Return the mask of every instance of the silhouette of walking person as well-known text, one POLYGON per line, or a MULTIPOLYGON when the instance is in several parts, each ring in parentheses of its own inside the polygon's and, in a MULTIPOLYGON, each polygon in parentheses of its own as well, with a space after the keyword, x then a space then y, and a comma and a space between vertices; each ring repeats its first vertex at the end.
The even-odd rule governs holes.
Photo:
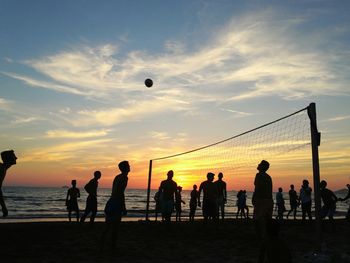
POLYGON ((89 181, 85 186, 84 189, 87 191, 88 195, 86 203, 86 207, 84 213, 81 218, 79 222, 84 222, 86 218, 89 214, 91 211, 90 222, 91 223, 93 223, 95 219, 97 212, 97 195, 98 181, 101 177, 101 172, 99 171, 95 171, 94 174, 94 178, 89 181))
POLYGON ((289 194, 290 206, 290 210, 288 211, 287 218, 287 220, 291 212, 293 212, 294 220, 296 220, 296 216, 297 210, 298 205, 299 205, 297 192, 294 190, 294 186, 292 183, 290 186, 289 194))
POLYGON ((120 223, 123 215, 127 213, 125 201, 125 192, 128 182, 128 175, 130 171, 130 166, 128 161, 123 161, 118 164, 121 174, 117 175, 114 179, 112 189, 112 193, 110 199, 107 201, 104 212, 105 212, 106 227, 104 232, 102 236, 102 247, 104 246, 105 238, 108 232, 112 229, 111 236, 112 234, 112 248, 116 247, 119 230, 120 223))
POLYGON ((182 202, 184 205, 185 203, 182 199, 181 193, 182 191, 182 187, 180 186, 178 186, 175 195, 175 203, 176 217, 176 221, 181 221, 182 206, 182 202))
POLYGON ((68 189, 66 199, 66 204, 68 212, 68 216, 70 223, 71 221, 71 215, 72 211, 76 212, 77 223, 78 221, 79 223, 79 212, 78 199, 80 196, 80 191, 76 186, 76 180, 72 180, 71 183, 72 187, 68 189))
POLYGON ((9 151, 5 151, 1 152, 1 158, 3 162, 4 163, 0 163, 0 204, 2 209, 3 217, 7 217, 8 215, 8 210, 5 203, 2 190, 2 185, 6 175, 7 171, 11 166, 16 164, 16 162, 17 158, 13 150, 7 150, 9 151))
POLYGON ((174 209, 174 199, 175 193, 177 189, 177 184, 176 182, 172 180, 174 173, 171 169, 167 174, 167 179, 161 182, 159 189, 161 190, 162 198, 161 206, 162 208, 162 216, 163 216, 166 223, 170 223, 171 219, 171 216, 174 209))
POLYGON ((207 180, 203 182, 200 184, 198 196, 199 196, 199 206, 201 206, 200 197, 202 190, 203 192, 203 203, 202 210, 205 223, 206 222, 210 219, 216 219, 217 217, 217 202, 218 192, 216 184, 213 182, 215 174, 210 172, 207 175, 207 180))
POLYGON ((218 220, 220 216, 220 211, 221 213, 221 217, 223 221, 225 217, 225 205, 227 201, 227 197, 226 182, 223 181, 223 174, 221 171, 218 175, 218 180, 216 181, 215 182, 218 192, 217 207, 218 208, 217 215, 218 220))
POLYGON ((197 184, 193 185, 193 190, 191 191, 190 198, 190 208, 189 221, 193 222, 194 220, 196 210, 198 205, 199 199, 199 192, 197 190, 197 184))
MULTIPOLYGON (((348 189, 348 193, 347 193, 346 197, 342 198, 339 198, 340 201, 345 201, 350 198, 350 184, 348 184, 346 185, 348 189)), ((350 221, 350 203, 349 206, 346 217, 347 220, 350 221)))
POLYGON ((304 179, 303 182, 302 186, 300 190, 300 199, 302 211, 302 221, 305 221, 306 217, 306 213, 308 215, 310 222, 312 219, 311 209, 312 205, 312 200, 311 196, 312 190, 310 186, 309 188, 309 184, 308 180, 304 179))

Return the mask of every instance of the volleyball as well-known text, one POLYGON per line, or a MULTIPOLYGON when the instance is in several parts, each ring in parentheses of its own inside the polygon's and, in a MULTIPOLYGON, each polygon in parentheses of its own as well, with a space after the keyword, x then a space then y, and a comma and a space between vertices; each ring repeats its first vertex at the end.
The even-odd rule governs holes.
POLYGON ((148 79, 150 78, 146 79, 144 83, 145 83, 145 86, 149 88, 152 87, 153 83, 152 79, 148 79))

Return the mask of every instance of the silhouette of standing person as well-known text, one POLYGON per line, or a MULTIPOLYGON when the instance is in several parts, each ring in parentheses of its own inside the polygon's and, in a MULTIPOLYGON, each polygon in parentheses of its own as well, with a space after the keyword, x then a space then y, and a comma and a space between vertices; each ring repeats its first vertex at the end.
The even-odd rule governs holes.
POLYGON ((171 169, 167 174, 167 179, 161 182, 159 190, 160 189, 161 190, 162 198, 161 206, 162 208, 162 216, 163 216, 166 223, 170 223, 171 219, 171 217, 174 207, 174 199, 175 193, 177 189, 177 184, 176 182, 172 180, 174 173, 171 169))
POLYGON ((278 188, 278 192, 276 194, 276 203, 278 215, 277 215, 276 219, 281 220, 283 220, 283 213, 286 211, 285 206, 285 201, 283 195, 283 190, 280 186, 280 188, 278 188))
POLYGON ((203 203, 202 210, 205 223, 209 219, 216 219, 217 217, 217 204, 218 192, 216 184, 213 182, 214 178, 215 175, 213 173, 209 172, 207 175, 207 180, 203 182, 200 184, 198 196, 199 196, 199 206, 201 206, 200 197, 202 190, 203 192, 203 203))
POLYGON ((104 244, 105 236, 112 227, 112 247, 115 248, 117 241, 119 229, 120 222, 123 215, 127 213, 125 201, 125 190, 127 186, 128 180, 128 175, 130 171, 130 166, 128 161, 123 161, 118 164, 121 174, 117 175, 114 179, 112 189, 112 193, 110 198, 107 202, 104 210, 106 219, 107 226, 103 234, 102 239, 102 245, 104 244))
POLYGON ((312 200, 311 196, 312 190, 310 186, 309 188, 309 184, 308 180, 304 179, 303 182, 302 186, 300 190, 300 199, 302 211, 302 219, 304 222, 306 218, 306 214, 308 215, 310 222, 312 219, 311 209, 312 205, 312 200))
POLYGON ((298 204, 298 197, 297 193, 294 189, 294 185, 292 183, 290 186, 289 195, 290 205, 290 209, 287 215, 287 220, 291 212, 293 212, 294 220, 296 220, 296 216, 298 204))
POLYGON ((77 223, 78 221, 79 223, 79 212, 78 199, 80 196, 80 192, 78 188, 76 188, 76 180, 72 180, 71 183, 72 186, 69 190, 68 188, 66 199, 66 204, 68 212, 68 216, 70 223, 71 221, 71 215, 72 211, 76 212, 77 223))
POLYGON ((218 175, 218 179, 215 183, 218 191, 218 197, 217 201, 218 205, 217 217, 219 220, 220 214, 221 211, 221 216, 222 220, 224 220, 225 214, 225 205, 227 201, 227 197, 226 182, 225 182, 221 179, 223 178, 223 174, 221 171, 218 175))
POLYGON ((182 193, 182 188, 183 187, 179 186, 178 185, 177 190, 175 194, 175 203, 176 217, 176 221, 181 221, 182 203, 184 204, 186 203, 182 200, 181 191, 182 193))
POLYGON ((191 191, 190 198, 190 208, 189 221, 193 222, 194 220, 195 214, 198 204, 199 198, 199 194, 197 190, 197 184, 193 185, 193 190, 191 191))
POLYGON ((264 238, 266 231, 265 227, 266 221, 272 218, 273 209, 272 186, 272 180, 270 176, 266 172, 270 166, 269 162, 262 160, 256 169, 259 171, 256 175, 254 182, 255 188, 252 199, 252 201, 254 208, 253 217, 256 221, 256 227, 257 233, 260 238, 264 238))
MULTIPOLYGON (((348 189, 348 193, 347 193, 346 197, 342 198, 339 198, 340 201, 345 201, 350 198, 350 184, 348 184, 346 185, 348 189)), ((349 206, 346 217, 347 220, 350 221, 350 203, 349 206)))
POLYGON ((334 220, 333 217, 335 213, 336 209, 336 203, 338 200, 337 196, 331 190, 327 188, 327 182, 324 180, 323 179, 320 183, 320 190, 321 198, 323 203, 323 207, 321 209, 321 217, 324 218, 327 216, 332 224, 334 224, 334 220))
POLYGON ((155 194, 154 196, 155 206, 155 221, 157 221, 158 213, 161 212, 161 191, 159 188, 158 190, 155 194))
POLYGON ((90 223, 94 223, 95 217, 97 213, 97 195, 98 181, 101 177, 101 172, 99 171, 95 171, 94 174, 94 178, 89 181, 85 186, 84 189, 87 191, 88 195, 86 203, 86 207, 84 213, 81 218, 80 222, 84 222, 86 218, 89 214, 91 211, 90 222, 90 223))
POLYGON ((2 185, 6 175, 7 170, 13 165, 17 164, 16 163, 17 158, 13 150, 7 150, 9 151, 5 151, 1 152, 1 156, 3 163, 0 163, 0 204, 2 208, 3 217, 7 217, 8 216, 8 212, 4 199, 2 191, 2 185))
POLYGON ((244 190, 240 190, 237 194, 237 207, 238 207, 236 215, 236 218, 237 220, 240 214, 241 219, 246 217, 245 215, 245 211, 244 211, 246 204, 245 195, 243 191, 244 190))

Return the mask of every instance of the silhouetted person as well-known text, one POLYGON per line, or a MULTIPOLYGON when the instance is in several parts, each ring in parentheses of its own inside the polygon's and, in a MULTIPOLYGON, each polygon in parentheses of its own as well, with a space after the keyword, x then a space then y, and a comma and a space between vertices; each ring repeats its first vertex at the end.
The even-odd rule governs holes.
POLYGON ((260 253, 258 262, 260 263, 264 262, 269 263, 292 263, 292 256, 287 244, 279 235, 280 227, 278 221, 273 219, 266 220, 266 226, 265 226, 267 234, 267 238, 264 240, 263 244, 260 248, 260 253))
POLYGON ((215 183, 218 191, 218 197, 217 202, 218 206, 217 217, 219 220, 220 214, 221 211, 221 216, 223 220, 225 216, 225 205, 227 201, 227 197, 226 182, 225 182, 221 179, 223 178, 223 174, 221 171, 218 175, 218 179, 215 183))
POLYGON ((240 190, 237 194, 237 209, 236 218, 237 220, 240 215, 241 219, 246 217, 245 212, 246 201, 246 197, 243 191, 244 190, 240 190))
POLYGON ((298 197, 297 193, 294 189, 294 184, 290 185, 289 195, 290 205, 290 209, 287 215, 287 220, 291 212, 293 212, 294 220, 296 219, 296 216, 298 204, 298 197))
POLYGON ((186 203, 182 200, 181 191, 182 193, 182 188, 183 187, 179 186, 178 185, 177 190, 175 194, 175 203, 176 217, 176 221, 181 221, 182 203, 184 204, 186 203))
POLYGON ((332 191, 327 188, 327 182, 324 180, 323 179, 320 183, 320 192, 323 205, 321 209, 321 217, 324 218, 327 216, 332 223, 333 225, 333 217, 335 213, 336 209, 336 203, 338 200, 337 196, 332 191))
POLYGON ((197 185, 193 185, 193 190, 191 191, 190 198, 190 208, 189 221, 194 221, 195 213, 198 205, 199 199, 199 192, 197 190, 197 185))
POLYGON ((278 188, 278 192, 276 194, 276 203, 278 215, 277 215, 276 219, 281 220, 283 220, 283 213, 286 211, 285 206, 285 201, 283 195, 283 190, 280 186, 280 188, 278 188))
POLYGON ((71 220, 71 215, 72 211, 76 212, 76 216, 78 223, 79 221, 79 212, 78 199, 80 196, 80 192, 78 188, 76 188, 76 180, 72 180, 71 184, 72 186, 72 187, 68 189, 66 199, 66 204, 68 212, 68 217, 70 222, 71 220))
POLYGON ((265 172, 269 169, 270 163, 264 160, 263 159, 257 167, 258 173, 257 173, 254 181, 255 189, 253 194, 252 201, 254 208, 253 216, 256 222, 256 229, 257 233, 260 238, 264 238, 266 231, 265 227, 266 221, 272 218, 273 209, 272 186, 272 180, 270 176, 265 172))
POLYGON ((172 180, 174 173, 171 169, 167 174, 167 179, 161 182, 159 190, 160 189, 161 190, 162 198, 161 206, 162 208, 162 215, 164 218, 165 222, 169 223, 171 221, 171 217, 174 207, 174 199, 175 193, 177 189, 177 183, 172 180))
POLYGON ((2 191, 2 185, 6 175, 7 170, 13 165, 17 164, 16 163, 17 158, 13 150, 7 150, 9 151, 5 151, 1 152, 1 156, 3 163, 0 163, 0 204, 2 208, 3 217, 5 217, 8 215, 8 211, 5 203, 2 191))
MULTIPOLYGON (((350 198, 350 184, 348 184, 346 185, 348 189, 348 193, 347 193, 346 197, 342 198, 339 198, 340 201, 344 201, 350 198)), ((350 203, 349 206, 346 217, 347 220, 350 221, 350 203)))
POLYGON ((94 174, 94 178, 92 179, 85 185, 84 189, 87 191, 88 195, 86 203, 86 207, 84 213, 81 218, 80 222, 84 222, 89 213, 91 212, 90 221, 90 223, 94 223, 95 217, 97 213, 97 195, 98 181, 101 177, 101 172, 99 171, 95 171, 94 174))
POLYGON ((107 225, 102 237, 102 246, 103 246, 105 239, 106 234, 111 230, 112 240, 112 247, 115 248, 117 241, 120 223, 123 215, 126 215, 127 213, 125 201, 125 190, 127 186, 128 180, 128 175, 130 171, 130 166, 128 161, 123 161, 118 164, 118 168, 120 169, 121 173, 114 178, 112 189, 112 193, 110 198, 107 202, 104 210, 106 223, 107 225))
POLYGON ((304 179, 303 182, 302 186, 300 190, 300 194, 299 196, 301 204, 302 212, 302 219, 304 222, 306 218, 306 214, 308 215, 310 222, 312 219, 311 209, 312 205, 312 199, 311 197, 312 189, 313 188, 309 187, 309 183, 308 180, 304 179))
POLYGON ((199 206, 201 206, 200 197, 202 190, 203 192, 203 203, 202 208, 204 220, 205 222, 209 219, 215 219, 217 216, 217 203, 218 191, 217 187, 215 183, 213 183, 214 177, 215 176, 213 173, 209 172, 207 175, 207 180, 201 183, 199 189, 199 194, 198 192, 199 198, 199 206))
POLYGON ((249 208, 246 202, 247 200, 247 195, 246 190, 243 190, 243 195, 244 199, 243 200, 244 204, 244 208, 246 211, 246 218, 249 219, 249 208))
MULTIPOLYGON (((155 221, 157 221, 158 213, 161 212, 161 191, 159 188, 158 190, 155 194, 154 196, 155 204, 155 221)), ((163 222, 163 217, 162 220, 163 222)))

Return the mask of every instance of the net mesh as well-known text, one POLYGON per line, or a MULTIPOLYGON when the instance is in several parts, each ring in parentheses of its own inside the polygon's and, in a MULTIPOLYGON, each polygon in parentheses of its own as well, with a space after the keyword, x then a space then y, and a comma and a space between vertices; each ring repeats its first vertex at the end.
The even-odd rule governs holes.
POLYGON ((269 172, 272 176, 274 180, 274 188, 292 183, 298 184, 303 178, 311 178, 311 155, 310 120, 306 108, 297 112, 249 131, 216 143, 187 152, 161 158, 153 159, 151 189, 157 189, 161 181, 166 179, 166 174, 168 170, 174 170, 174 180, 185 189, 191 189, 193 184, 199 184, 206 179, 206 174, 209 172, 217 173, 222 171, 229 190, 237 190, 242 189, 253 190, 253 185, 257 164, 262 160, 268 160, 271 165, 269 172))

